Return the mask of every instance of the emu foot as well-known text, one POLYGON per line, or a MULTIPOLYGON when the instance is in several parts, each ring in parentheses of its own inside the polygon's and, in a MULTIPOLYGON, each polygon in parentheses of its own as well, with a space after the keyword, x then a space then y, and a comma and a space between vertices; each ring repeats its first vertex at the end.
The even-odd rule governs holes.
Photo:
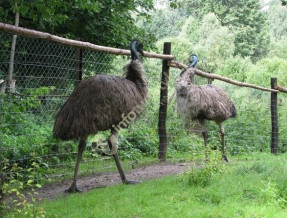
POLYGON ((83 192, 76 187, 73 187, 71 186, 70 188, 65 190, 65 193, 80 193, 83 192))
POLYGON ((227 162, 229 162, 226 156, 227 155, 222 155, 222 159, 227 162))
POLYGON ((130 185, 139 184, 142 182, 138 181, 134 181, 127 180, 123 181, 123 184, 130 185))

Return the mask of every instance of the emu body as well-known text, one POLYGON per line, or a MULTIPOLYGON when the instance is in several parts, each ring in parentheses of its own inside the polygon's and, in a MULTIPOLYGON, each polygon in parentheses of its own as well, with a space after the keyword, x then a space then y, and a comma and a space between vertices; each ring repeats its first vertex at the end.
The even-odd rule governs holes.
MULTIPOLYGON (((121 122, 123 113, 125 115, 132 111, 134 107, 141 105, 143 107, 146 100, 147 89, 145 80, 139 76, 138 78, 132 78, 133 80, 121 77, 115 76, 98 75, 98 76, 91 77, 81 82, 75 89, 57 114, 54 129, 54 136, 63 140, 78 139, 82 136, 95 134, 99 131, 105 131, 113 128, 112 126, 121 122)), ((137 60, 130 63, 130 68, 134 69, 136 67, 143 72, 142 64, 137 60)))
POLYGON ((201 125, 202 129, 202 133, 204 140, 205 147, 207 147, 207 135, 208 137, 207 129, 205 124, 205 120, 213 120, 219 125, 221 138, 222 150, 222 157, 228 162, 225 152, 224 129, 223 122, 228 119, 236 116, 236 109, 232 101, 229 97, 227 93, 221 88, 217 86, 208 84, 206 85, 196 86, 191 82, 195 74, 194 68, 189 68, 181 73, 180 77, 176 81, 176 89, 177 109, 179 114, 187 118, 191 118, 193 120, 198 120, 201 125))
MULTIPOLYGON (((122 121, 123 117, 133 111, 135 107, 143 109, 147 100, 147 85, 144 76, 144 68, 138 56, 137 51, 143 54, 142 50, 142 44, 137 41, 132 41, 131 46, 132 60, 126 66, 126 77, 100 75, 94 76, 82 81, 74 90, 62 107, 56 116, 53 133, 55 137, 64 140, 79 139, 78 154, 75 169, 73 182, 67 192, 74 192, 79 191, 76 184, 79 165, 82 158, 82 154, 86 146, 87 136, 96 134, 100 131, 111 130, 111 134, 107 141, 114 158, 123 183, 130 183, 126 178, 121 166, 117 153, 117 147, 119 130, 118 125, 122 121)), ((128 127, 129 123, 125 123, 126 125, 120 128, 128 127)))

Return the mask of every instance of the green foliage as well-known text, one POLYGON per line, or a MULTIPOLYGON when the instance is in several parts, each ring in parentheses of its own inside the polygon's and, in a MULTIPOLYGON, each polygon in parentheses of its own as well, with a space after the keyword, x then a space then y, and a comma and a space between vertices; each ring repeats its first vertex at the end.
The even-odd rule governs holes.
MULTIPOLYGON (((3 179, 1 190, 1 200, 5 197, 6 200, 0 201, 0 216, 8 212, 14 212, 14 216, 37 217, 45 217, 46 211, 42 207, 38 207, 37 204, 36 197, 37 193, 36 188, 41 188, 41 184, 39 182, 38 177, 40 166, 38 162, 37 158, 33 158, 28 161, 31 163, 29 168, 25 169, 20 166, 16 163, 10 163, 8 159, 4 159, 1 163, 2 166, 1 179, 3 179), (29 189, 28 192, 24 190, 29 189)), ((4 217, 10 217, 9 215, 4 217)))
MULTIPOLYGON (((148 156, 152 156, 156 154, 157 153, 156 149, 158 145, 158 138, 155 129, 150 127, 149 125, 142 125, 142 128, 140 129, 133 127, 129 127, 132 128, 128 131, 125 131, 121 133, 119 140, 120 148, 120 155, 124 160, 125 158, 132 159, 136 159, 142 157, 143 155, 148 156)), ((136 124, 132 125, 135 126, 136 124)))
POLYGON ((187 173, 183 176, 188 178, 186 179, 189 185, 195 186, 199 186, 204 187, 210 184, 212 177, 218 174, 223 172, 223 167, 222 162, 212 160, 211 162, 207 162, 206 164, 199 168, 196 168, 196 166, 193 167, 190 172, 187 173))
POLYGON ((192 45, 190 41, 188 39, 184 38, 176 37, 172 37, 174 38, 167 38, 163 39, 158 42, 157 43, 158 46, 160 51, 162 51, 163 42, 171 42, 172 44, 172 53, 175 57, 175 59, 180 61, 183 62, 187 62, 188 58, 192 53, 192 45))
POLYGON ((230 32, 228 28, 221 26, 219 22, 214 14, 206 14, 203 18, 200 28, 198 30, 198 34, 199 38, 197 43, 193 46, 193 53, 196 53, 200 58, 200 66, 201 66, 210 71, 213 72, 220 67, 223 61, 229 58, 233 55, 235 47, 233 41, 234 43, 234 36, 230 32))
POLYGON ((239 81, 244 82, 246 81, 247 73, 250 69, 252 66, 252 64, 249 58, 243 58, 239 56, 234 56, 236 57, 231 57, 227 59, 226 60, 222 65, 216 72, 216 73, 229 78, 239 81))
POLYGON ((164 38, 158 42, 158 45, 162 45, 164 41, 172 42, 172 53, 176 58, 176 59, 181 61, 186 62, 187 58, 193 53, 197 54, 200 57, 199 62, 200 67, 207 69, 212 72, 213 72, 217 69, 222 65, 223 61, 231 57, 234 52, 234 36, 232 35, 227 27, 223 27, 216 18, 214 14, 208 14, 200 22, 191 16, 187 19, 185 23, 182 27, 181 32, 175 37, 164 38))
POLYGON ((216 17, 220 22, 222 26, 228 27, 235 37, 234 44, 235 42, 235 49, 234 54, 244 56, 242 57, 251 56, 252 60, 257 60, 258 58, 263 56, 267 53, 267 49, 269 44, 269 36, 267 26, 266 17, 264 13, 262 12, 260 4, 258 0, 250 0, 246 1, 240 0, 241 1, 236 0, 228 1, 223 0, 217 1, 203 1, 205 0, 188 1, 182 0, 181 2, 185 7, 190 9, 195 16, 202 17, 210 12, 214 13, 216 17))
MULTIPOLYGON (((46 110, 47 105, 43 104, 41 100, 43 96, 51 93, 54 89, 54 87, 42 87, 35 89, 28 89, 21 95, 1 94, 1 102, 0 106, 1 112, 1 156, 7 158, 12 161, 14 161, 21 167, 28 169, 31 163, 30 159, 34 159, 32 153, 37 156, 43 156, 51 151, 50 144, 54 142, 51 138, 51 125, 49 122, 51 118, 49 115, 43 116, 43 114, 46 110)), ((48 160, 44 157, 38 159, 41 166, 42 172, 46 170, 50 160, 48 160)), ((39 178, 42 176, 39 173, 39 178)))
POLYGON ((175 36, 180 32, 181 26, 185 23, 186 15, 186 14, 183 9, 180 9, 174 10, 171 8, 165 8, 167 9, 158 10, 154 11, 151 15, 149 19, 150 20, 152 20, 152 22, 148 21, 144 21, 140 20, 141 21, 137 24, 141 27, 144 28, 146 32, 152 34, 157 38, 155 39, 160 39, 168 37, 175 36))
MULTIPOLYGON (((277 41, 285 38, 287 33, 287 7, 282 7, 279 0, 274 0, 272 1, 271 1, 269 10, 268 11, 268 21, 271 34, 273 40, 277 41)), ((272 46, 271 45, 271 50, 273 50, 272 46)))
POLYGON ((269 106, 269 101, 270 97, 267 93, 263 93, 255 90, 251 91, 245 88, 239 89, 232 89, 231 87, 230 93, 236 107, 237 111, 237 118, 231 119, 224 123, 226 132, 227 148, 230 153, 234 155, 246 152, 261 151, 269 151, 269 140, 268 142, 271 126, 270 119, 266 119, 266 114, 270 115, 269 106))
POLYGON ((278 40, 278 38, 276 41, 274 40, 271 42, 269 54, 268 56, 274 57, 278 57, 286 60, 287 58, 287 38, 282 37, 282 38, 278 40))
POLYGON ((14 23, 15 12, 19 10, 20 16, 20 22, 22 26, 64 36, 70 38, 80 38, 84 41, 88 41, 94 43, 107 46, 121 47, 122 48, 129 44, 130 40, 134 38, 140 38, 148 48, 154 42, 154 38, 151 34, 147 34, 140 28, 135 25, 137 18, 149 18, 148 12, 153 9, 153 0, 132 0, 118 1, 112 0, 108 1, 88 0, 72 0, 68 1, 54 0, 38 0, 34 1, 26 0, 16 0, 10 1, 6 0, 0 2, 0 11, 5 11, 0 17, 3 22, 14 23))
POLYGON ((278 78, 280 85, 286 86, 287 84, 287 78, 286 73, 287 67, 286 60, 283 59, 278 57, 269 57, 262 59, 256 63, 256 65, 250 68, 247 74, 247 77, 246 82, 256 84, 267 87, 270 86, 270 78, 274 77, 278 78))

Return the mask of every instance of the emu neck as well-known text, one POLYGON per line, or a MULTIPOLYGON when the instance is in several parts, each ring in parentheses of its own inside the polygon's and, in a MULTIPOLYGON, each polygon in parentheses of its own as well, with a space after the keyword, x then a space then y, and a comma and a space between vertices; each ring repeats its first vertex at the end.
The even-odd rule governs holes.
POLYGON ((146 85, 146 82, 144 76, 144 69, 140 61, 138 60, 133 60, 127 65, 126 70, 126 79, 127 79, 137 84, 142 84, 146 85))
POLYGON ((194 78, 194 69, 190 68, 188 69, 187 69, 181 73, 180 77, 177 79, 180 81, 185 81, 186 83, 193 84, 194 80, 193 82, 194 78))

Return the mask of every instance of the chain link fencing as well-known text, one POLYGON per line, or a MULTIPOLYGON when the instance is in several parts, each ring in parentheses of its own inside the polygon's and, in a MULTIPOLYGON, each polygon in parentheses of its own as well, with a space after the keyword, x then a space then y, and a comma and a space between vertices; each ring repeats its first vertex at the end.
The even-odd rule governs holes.
MULTIPOLYGON (((72 174, 70 168, 74 167, 77 151, 77 141, 60 141, 53 138, 52 132, 55 115, 79 81, 79 73, 82 69, 83 78, 100 74, 124 76, 123 67, 129 58, 87 50, 82 50, 82 58, 79 60, 79 49, 61 45, 40 39, 18 36, 16 46, 15 53, 13 77, 16 81, 16 88, 14 93, 2 93, 0 101, 0 136, 1 166, 8 161, 10 167, 15 162, 21 167, 23 175, 29 167, 31 162, 36 160, 40 167, 41 176, 38 177, 45 182, 72 174), (82 65, 80 70, 78 64, 82 65)), ((227 151, 233 155, 249 152, 269 151, 271 130, 270 107, 270 93, 246 88, 241 88, 215 80, 213 83, 222 87, 229 93, 237 108, 237 118, 224 121, 226 136, 227 151)), ((158 149, 158 135, 157 130, 162 60, 143 58, 149 90, 149 100, 143 115, 127 129, 122 130, 119 139, 119 154, 122 160, 138 160, 145 156, 153 156, 156 160, 158 149)), ((178 116, 176 110, 175 92, 174 83, 180 71, 172 68, 170 72, 169 85, 169 101, 167 116, 168 150, 168 158, 175 158, 179 152, 195 152, 204 147, 200 129, 196 123, 189 123, 178 116)), ((110 132, 102 132, 94 136, 90 136, 89 141, 81 168, 86 173, 92 172, 107 171, 115 168, 110 156, 104 155, 102 150, 95 149, 97 141, 107 137, 110 132)), ((0 31, 0 79, 6 81, 9 64, 12 35, 0 31)), ((279 147, 283 153, 287 147, 287 141, 284 135, 286 131, 286 114, 284 108, 286 97, 279 95, 279 117, 280 142, 279 147)), ((216 148, 220 145, 219 128, 214 122, 208 122, 209 137, 208 142, 211 148, 216 148)), ((207 79, 195 76, 195 84, 199 85, 208 83, 207 79)), ((124 161, 124 168, 133 164, 124 161)))

